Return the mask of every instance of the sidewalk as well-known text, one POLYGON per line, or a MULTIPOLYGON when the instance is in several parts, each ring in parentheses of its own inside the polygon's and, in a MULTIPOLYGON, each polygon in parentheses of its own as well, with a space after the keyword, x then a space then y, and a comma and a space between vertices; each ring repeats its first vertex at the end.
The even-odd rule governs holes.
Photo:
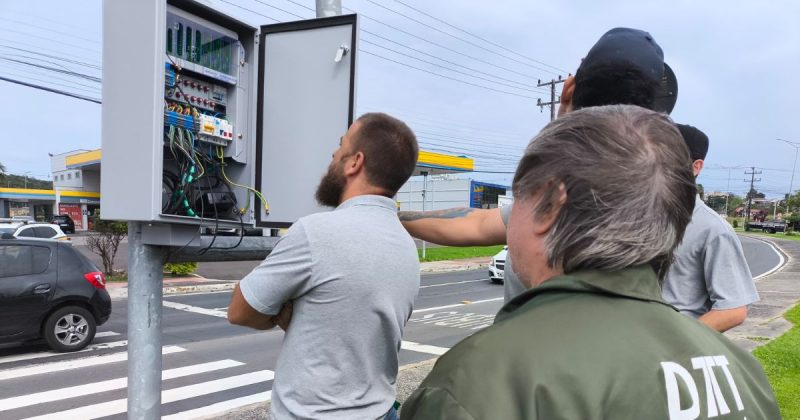
POLYGON ((777 237, 768 239, 761 236, 743 234, 745 236, 774 244, 787 260, 784 266, 775 272, 757 281, 756 284, 761 300, 750 307, 746 321, 741 325, 725 333, 726 336, 740 346, 750 351, 762 345, 779 336, 791 328, 792 324, 782 317, 783 313, 800 301, 800 241, 781 239, 777 237))
MULTIPOLYGON (((208 279, 198 276, 193 277, 171 278, 164 278, 164 295, 191 293, 213 292, 233 290, 238 281, 232 280, 220 280, 208 279)), ((424 274, 483 269, 488 267, 491 257, 479 257, 467 259, 420 263, 420 272, 424 274)), ((107 289, 113 300, 127 298, 127 282, 108 282, 107 289)))

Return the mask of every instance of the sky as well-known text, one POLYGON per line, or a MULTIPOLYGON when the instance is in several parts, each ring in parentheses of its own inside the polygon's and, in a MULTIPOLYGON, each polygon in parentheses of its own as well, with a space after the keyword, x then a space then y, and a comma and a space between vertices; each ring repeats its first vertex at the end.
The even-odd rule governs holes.
MULTIPOLYGON (((741 194, 749 190, 749 168, 760 170, 755 187, 769 198, 781 197, 789 191, 796 150, 776 138, 800 142, 800 132, 793 110, 799 92, 794 75, 800 67, 800 2, 790 0, 766 2, 722 1, 553 1, 401 0, 343 0, 345 12, 358 11, 360 29, 357 77, 357 114, 382 110, 405 120, 414 129, 423 149, 472 156, 479 171, 471 177, 507 185, 525 146, 549 120, 549 110, 536 107, 537 99, 550 100, 548 91, 536 87, 538 79, 545 81, 575 71, 582 57, 604 32, 620 25, 649 31, 665 52, 665 60, 675 71, 679 84, 678 101, 671 118, 701 128, 711 139, 705 169, 698 180, 708 191, 730 191, 741 194)), ((101 1, 0 0, 0 76, 61 89, 92 98, 100 98, 102 28, 101 1), (17 62, 25 61, 87 75, 81 79, 17 62)), ((0 160, 10 172, 47 179, 50 165, 47 154, 100 147, 101 105, 0 81, 0 160)), ((313 0, 202 0, 212 6, 254 26, 313 17, 313 0)), ((793 190, 800 189, 800 177, 794 181, 793 190)))

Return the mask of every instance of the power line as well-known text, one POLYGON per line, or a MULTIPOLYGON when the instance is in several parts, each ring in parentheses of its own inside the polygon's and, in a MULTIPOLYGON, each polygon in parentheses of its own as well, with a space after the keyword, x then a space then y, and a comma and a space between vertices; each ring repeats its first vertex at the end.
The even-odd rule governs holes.
POLYGON ((60 69, 29 62, 22 60, 0 57, 0 60, 4 60, 44 69, 77 77, 97 82, 102 82, 101 78, 67 70, 60 69))
POLYGON ((99 44, 99 41, 97 39, 93 39, 85 38, 69 33, 55 30, 55 29, 45 27, 33 24, 29 22, 24 22, 15 20, 0 16, 0 19, 22 25, 26 27, 31 27, 40 29, 52 32, 61 35, 67 36, 95 44, 99 44))
POLYGON ((280 11, 298 18, 303 19, 307 19, 309 18, 294 13, 278 7, 259 0, 252 0, 254 1, 261 4, 280 11))
POLYGON ((532 89, 521 87, 506 83, 495 81, 491 79, 479 76, 472 75, 465 72, 447 67, 406 54, 402 52, 386 47, 380 45, 365 39, 361 39, 361 42, 369 44, 389 51, 399 55, 403 56, 428 64, 450 71, 460 74, 503 86, 535 93, 538 93, 532 89))
MULTIPOLYGON (((424 42, 446 50, 484 64, 512 73, 528 78, 532 80, 537 80, 537 78, 527 74, 478 58, 432 41, 397 27, 373 18, 363 13, 359 13, 360 16, 390 28, 414 38, 424 42)), ((357 13, 357 11, 344 7, 342 8, 353 13, 357 13)))
POLYGON ((46 54, 26 49, 19 48, 6 45, 0 43, 0 47, 6 48, 31 54, 40 55, 44 57, 50 58, 69 63, 94 68, 98 70, 102 70, 102 67, 99 65, 89 63, 65 58, 53 55, 46 54))
POLYGON ((275 22, 281 22, 281 21, 277 19, 270 16, 268 16, 253 10, 234 3, 227 0, 218 0, 220 1, 227 4, 234 6, 241 9, 261 16, 270 19, 275 22))
MULTIPOLYGON (((14 39, 0 37, 0 41, 8 43, 13 43, 16 45, 21 45, 33 48, 44 51, 48 51, 52 53, 61 53, 65 51, 59 50, 55 50, 44 47, 34 44, 24 42, 14 39)), ((82 58, 86 60, 91 60, 93 59, 85 56, 79 56, 75 54, 71 53, 72 58, 82 58)), ((93 65, 99 67, 99 63, 93 65)))
MULTIPOLYGON (((497 79, 514 83, 528 87, 532 87, 529 84, 506 78, 504 78, 495 74, 487 73, 477 69, 459 64, 449 60, 447 60, 437 56, 395 41, 372 32, 361 28, 361 32, 368 34, 416 52, 423 55, 439 60, 452 65, 492 77, 497 79)), ((382 46, 381 46, 383 48, 387 48, 382 46)))
POLYGON ((0 80, 25 86, 37 89, 70 97, 87 101, 99 104, 101 104, 100 100, 85 96, 75 94, 68 92, 39 85, 29 83, 21 81, 0 76, 0 80))
MULTIPOLYGON (((72 80, 57 77, 52 75, 39 73, 33 73, 34 76, 39 76, 46 77, 50 79, 61 81, 66 83, 70 83, 70 85, 60 85, 60 86, 78 89, 95 93, 101 93, 101 88, 98 86, 94 86, 82 84, 72 80), (89 89, 82 89, 75 86, 80 86, 89 89)), ((51 80, 47 80, 35 79, 26 74, 12 73, 13 76, 29 78, 40 82, 47 83, 52 83, 58 85, 57 83, 53 83, 51 80)), ((6 68, 0 68, 0 70, 7 72, 17 70, 22 70, 14 67, 6 68)), ((6 63, 0 63, 1 65, 6 63)))
POLYGON ((504 54, 496 52, 481 45, 457 36, 416 19, 391 8, 381 4, 373 0, 365 0, 368 2, 379 7, 398 15, 443 34, 475 47, 517 63, 551 74, 557 75, 558 73, 514 58, 504 54))
POLYGON ((373 52, 361 49, 361 52, 407 67, 443 78, 454 81, 488 90, 500 93, 531 99, 535 99, 534 97, 506 91, 485 86, 462 80, 417 67, 395 60, 382 56, 373 52))
POLYGON ((101 51, 83 46, 69 43, 40 36, 8 28, 0 28, 1 30, 22 35, 26 37, 31 37, 41 39, 50 42, 81 49, 98 53, 101 53, 101 51))
POLYGON ((474 34, 462 28, 456 26, 444 20, 434 16, 399 0, 392 0, 408 8, 457 30, 496 47, 526 59, 551 68, 559 72, 568 72, 568 71, 537 60, 514 51, 494 42, 474 34))

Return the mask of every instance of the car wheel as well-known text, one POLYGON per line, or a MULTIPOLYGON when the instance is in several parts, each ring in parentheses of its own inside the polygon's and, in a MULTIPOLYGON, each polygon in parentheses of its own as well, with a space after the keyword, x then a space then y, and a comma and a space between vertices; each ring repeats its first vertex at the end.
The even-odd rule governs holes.
POLYGON ((504 280, 502 279, 494 278, 490 278, 490 281, 495 284, 503 284, 504 282, 504 280))
POLYGON ((96 331, 96 322, 94 317, 90 312, 83 308, 75 306, 68 306, 60 309, 52 313, 47 319, 44 325, 43 335, 49 346, 54 350, 60 352, 71 352, 80 350, 87 346, 94 338, 96 331))

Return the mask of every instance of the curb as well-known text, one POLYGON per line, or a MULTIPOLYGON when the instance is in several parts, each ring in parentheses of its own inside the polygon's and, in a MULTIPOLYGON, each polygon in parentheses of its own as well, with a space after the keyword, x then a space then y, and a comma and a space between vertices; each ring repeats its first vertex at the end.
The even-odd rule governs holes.
MULTIPOLYGON (((230 281, 226 283, 205 285, 164 286, 163 291, 163 295, 191 294, 192 293, 207 293, 227 291, 233 290, 238 282, 239 281, 230 281)), ((109 294, 113 300, 127 299, 128 295, 128 288, 127 287, 117 287, 108 289, 109 294)))
MULTIPOLYGON (((489 267, 490 263, 475 263, 461 266, 445 267, 430 267, 432 268, 421 267, 420 272, 423 273, 441 273, 459 271, 465 271, 481 269, 485 269, 489 267)), ((449 261, 443 261, 444 263, 449 261)))

